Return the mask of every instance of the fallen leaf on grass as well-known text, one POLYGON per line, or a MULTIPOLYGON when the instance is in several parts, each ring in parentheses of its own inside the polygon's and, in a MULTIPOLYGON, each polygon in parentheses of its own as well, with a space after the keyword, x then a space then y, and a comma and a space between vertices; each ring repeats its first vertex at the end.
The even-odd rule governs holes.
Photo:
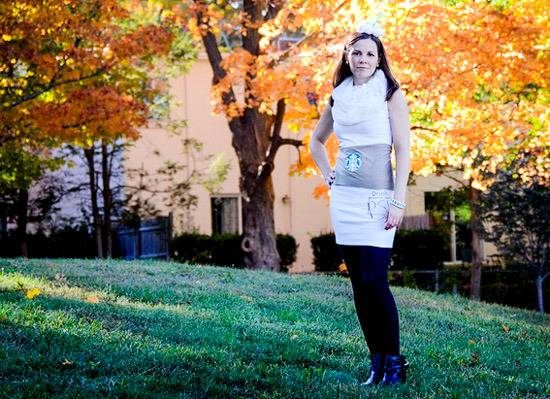
POLYGON ((245 300, 246 302, 250 302, 249 303, 254 301, 255 300, 251 297, 246 295, 241 295, 241 298, 245 300))
POLYGON ((508 325, 504 324, 502 327, 503 331, 507 333, 510 331, 510 327, 508 325))
POLYGON ((61 367, 64 369, 74 368, 75 367, 74 362, 71 361, 65 358, 63 362, 61 363, 61 367))
POLYGON ((86 302, 92 303, 96 304, 100 302, 100 299, 95 295, 91 295, 93 296, 89 296, 86 298, 86 302))
POLYGON ((472 367, 473 367, 479 364, 479 357, 477 352, 473 352, 470 361, 469 366, 472 367))
POLYGON ((28 299, 32 299, 37 296, 41 293, 41 290, 38 288, 32 288, 34 289, 27 290, 25 294, 28 299))

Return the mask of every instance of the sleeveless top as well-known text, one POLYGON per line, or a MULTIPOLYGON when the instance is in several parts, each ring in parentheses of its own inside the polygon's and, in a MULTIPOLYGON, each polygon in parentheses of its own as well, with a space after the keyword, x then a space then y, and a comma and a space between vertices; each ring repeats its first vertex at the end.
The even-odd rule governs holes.
POLYGON ((376 144, 386 144, 391 146, 393 142, 391 132, 388 107, 386 99, 387 89, 387 80, 382 69, 377 69, 373 76, 365 84, 354 86, 353 77, 349 76, 334 89, 331 97, 332 115, 334 123, 333 129, 339 141, 339 148, 343 148, 376 144))

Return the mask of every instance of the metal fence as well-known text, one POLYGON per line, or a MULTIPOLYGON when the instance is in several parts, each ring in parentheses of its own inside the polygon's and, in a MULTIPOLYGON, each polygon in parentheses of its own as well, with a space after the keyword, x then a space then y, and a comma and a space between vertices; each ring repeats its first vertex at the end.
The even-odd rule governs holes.
POLYGON ((141 221, 139 226, 133 227, 118 226, 115 230, 115 243, 116 255, 128 260, 135 259, 147 259, 151 258, 168 259, 170 255, 170 241, 172 228, 171 217, 160 217, 155 219, 141 221))
MULTIPOLYGON (((481 300, 532 309, 537 307, 537 298, 534 281, 535 277, 533 271, 523 270, 504 270, 496 268, 484 268, 482 272, 481 285, 481 300)), ((444 292, 468 296, 470 292, 470 270, 466 269, 417 270, 392 270, 390 267, 389 278, 392 285, 423 289, 440 293, 444 292)), ((544 290, 546 308, 550 299, 550 285, 546 284, 544 290)))

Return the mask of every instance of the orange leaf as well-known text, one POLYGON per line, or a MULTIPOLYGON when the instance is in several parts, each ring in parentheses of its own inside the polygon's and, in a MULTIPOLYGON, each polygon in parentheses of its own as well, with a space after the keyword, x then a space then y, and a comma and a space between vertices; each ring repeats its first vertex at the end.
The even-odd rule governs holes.
POLYGON ((86 302, 92 303, 96 304, 100 302, 100 298, 99 300, 98 296, 92 295, 93 296, 89 296, 86 298, 86 302))

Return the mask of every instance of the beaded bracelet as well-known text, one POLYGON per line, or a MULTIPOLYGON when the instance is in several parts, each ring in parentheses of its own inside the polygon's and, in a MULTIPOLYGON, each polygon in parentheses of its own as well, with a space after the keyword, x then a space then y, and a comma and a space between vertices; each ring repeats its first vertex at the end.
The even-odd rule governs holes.
POLYGON ((397 200, 393 198, 392 197, 389 201, 390 204, 395 206, 396 207, 400 209, 404 209, 406 206, 406 204, 397 200))
POLYGON ((331 172, 327 175, 329 176, 325 176, 324 179, 325 182, 329 187, 330 188, 334 182, 335 178, 334 172, 332 169, 331 172))

